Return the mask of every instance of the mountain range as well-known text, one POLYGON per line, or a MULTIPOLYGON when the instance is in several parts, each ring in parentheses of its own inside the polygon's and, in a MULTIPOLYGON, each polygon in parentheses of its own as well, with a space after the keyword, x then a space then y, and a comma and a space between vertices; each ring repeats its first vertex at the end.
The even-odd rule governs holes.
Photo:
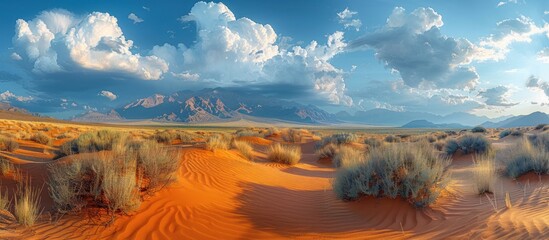
POLYGON ((253 119, 253 121, 262 121, 269 122, 273 120, 307 124, 336 124, 340 123, 382 126, 400 126, 410 128, 466 128, 479 125, 490 128, 504 127, 504 128, 536 125, 540 123, 549 123, 549 116, 541 112, 535 112, 529 115, 515 116, 505 116, 497 118, 490 118, 463 112, 458 112, 446 115, 439 115, 422 112, 395 111, 384 109, 375 109, 364 111, 358 111, 353 114, 343 111, 333 114, 327 112, 313 105, 306 105, 290 101, 281 100, 277 98, 223 88, 209 88, 197 91, 181 91, 168 95, 155 94, 151 96, 133 101, 105 113, 89 112, 77 116, 72 120, 86 122, 108 122, 128 120, 150 120, 166 122, 174 122, 197 123, 229 121, 241 119, 253 119))

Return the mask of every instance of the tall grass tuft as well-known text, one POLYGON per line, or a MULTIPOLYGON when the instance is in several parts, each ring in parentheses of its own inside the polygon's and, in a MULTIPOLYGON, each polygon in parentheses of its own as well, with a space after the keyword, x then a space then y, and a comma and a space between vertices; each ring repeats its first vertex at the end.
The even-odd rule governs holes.
POLYGON ((180 161, 178 153, 175 151, 171 151, 154 141, 146 141, 141 143, 137 152, 138 166, 142 171, 145 178, 148 179, 148 183, 147 190, 154 191, 169 184, 177 179, 177 172, 180 166, 180 161))
POLYGON ((422 142, 410 144, 393 144, 386 147, 376 148, 372 149, 365 161, 352 167, 344 168, 337 173, 335 180, 333 184, 333 188, 338 198, 345 200, 354 200, 366 195, 380 197, 380 196, 392 198, 400 197, 407 200, 416 207, 423 207, 427 206, 435 201, 445 187, 448 180, 447 167, 450 162, 448 158, 440 157, 428 143, 422 142))
POLYGON ((493 157, 486 155, 477 155, 474 160, 475 160, 473 168, 473 180, 475 183, 476 189, 478 194, 482 194, 487 192, 492 193, 494 192, 495 182, 497 178, 496 165, 493 157))
POLYGON ((540 175, 545 174, 549 174, 549 153, 543 145, 533 143, 526 139, 522 139, 524 140, 514 148, 510 149, 506 151, 502 158, 504 165, 504 171, 506 175, 511 177, 516 178, 520 176, 529 172, 533 172, 540 175))
POLYGON ((8 210, 10 203, 7 190, 5 194, 0 184, 0 210, 8 210))
POLYGON ((4 137, 0 136, 0 151, 6 151, 13 152, 19 148, 19 144, 12 138, 4 137))
POLYGON ((292 165, 296 164, 300 161, 301 155, 301 150, 299 146, 284 145, 277 143, 275 144, 270 146, 270 147, 267 151, 268 159, 271 161, 285 164, 292 165))
POLYGON ((213 151, 216 150, 228 150, 230 146, 231 140, 231 139, 223 135, 219 134, 212 135, 214 136, 209 137, 206 143, 206 149, 209 150, 213 151))
POLYGON ((60 149, 61 155, 70 155, 75 153, 96 152, 106 150, 112 150, 113 145, 118 142, 123 142, 127 141, 128 136, 119 132, 114 131, 110 130, 99 130, 99 131, 83 133, 75 139, 66 143, 62 145, 60 149))
POLYGON ((14 205, 14 214, 19 224, 20 224, 26 227, 30 227, 34 225, 38 219, 41 212, 40 207, 40 189, 35 188, 31 186, 29 179, 25 179, 24 183, 19 184, 16 194, 14 205))
POLYGON ((52 141, 52 140, 46 133, 42 132, 38 132, 31 136, 31 140, 38 143, 45 145, 51 145, 52 141))
POLYGON ((231 144, 232 148, 236 149, 237 150, 248 160, 253 160, 253 149, 251 145, 247 142, 243 141, 233 141, 231 144))
POLYGON ((365 153, 364 152, 352 147, 342 145, 344 146, 340 146, 332 161, 333 165, 337 168, 342 167, 349 167, 354 166, 363 162, 365 157, 365 153))
POLYGON ((0 157, 0 173, 4 176, 8 175, 9 173, 14 171, 15 169, 15 168, 12 162, 7 159, 0 157))

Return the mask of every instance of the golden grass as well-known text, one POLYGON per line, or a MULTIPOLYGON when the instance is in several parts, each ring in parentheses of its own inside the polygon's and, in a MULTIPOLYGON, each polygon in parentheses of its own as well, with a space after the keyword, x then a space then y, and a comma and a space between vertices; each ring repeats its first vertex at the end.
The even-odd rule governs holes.
POLYGON ((270 161, 287 164, 292 165, 296 164, 300 161, 301 155, 301 150, 299 146, 286 145, 282 145, 282 144, 277 143, 275 144, 270 146, 270 147, 267 151, 268 158, 270 161))
POLYGON ((496 179, 497 179, 497 175, 495 162, 493 158, 489 156, 479 155, 474 158, 475 162, 473 168, 473 180, 475 184, 476 188, 478 194, 482 194, 488 192, 493 193, 496 179))
POLYGON ((18 187, 15 199, 14 208, 14 215, 17 219, 18 223, 26 227, 30 227, 34 225, 38 219, 42 211, 39 209, 40 203, 40 189, 35 188, 31 186, 29 179, 25 179, 24 183, 19 184, 18 187))
POLYGON ((253 160, 253 149, 251 145, 247 142, 243 141, 233 141, 231 145, 233 146, 231 147, 237 150, 248 160, 253 160))

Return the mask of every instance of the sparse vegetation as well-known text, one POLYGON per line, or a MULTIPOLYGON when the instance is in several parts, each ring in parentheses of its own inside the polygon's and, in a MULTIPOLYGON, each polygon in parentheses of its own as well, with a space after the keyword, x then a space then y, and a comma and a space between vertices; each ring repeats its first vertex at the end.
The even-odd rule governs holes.
POLYGON ((212 150, 210 151, 219 150, 228 150, 230 146, 231 141, 232 140, 227 137, 220 134, 216 134, 212 136, 208 138, 208 139, 205 146, 207 150, 212 150))
POLYGON ((353 166, 359 164, 364 161, 365 155, 365 153, 353 147, 342 145, 344 146, 340 146, 340 147, 332 160, 333 165, 337 168, 342 167, 348 167, 353 166))
POLYGON ((40 204, 40 189, 32 187, 29 178, 23 183, 19 184, 16 195, 14 205, 14 215, 17 219, 18 223, 26 227, 30 227, 34 225, 38 219, 41 212, 39 208, 40 204))
POLYGON ((0 210, 8 210, 8 208, 10 204, 9 197, 8 198, 8 194, 7 190, 4 194, 4 191, 1 185, 0 186, 0 210))
POLYGON ((60 147, 60 151, 61 155, 70 155, 75 153, 96 152, 106 150, 111 150, 114 144, 118 142, 123 142, 127 140, 127 135, 115 131, 109 130, 99 130, 99 131, 83 133, 75 139, 71 141, 67 142, 60 147))
POLYGON ((171 151, 154 141, 145 141, 138 145, 139 146, 137 152, 138 166, 142 171, 144 177, 148 179, 147 190, 152 191, 167 185, 177 179, 177 171, 180 165, 179 155, 175 151, 171 151))
POLYGON ((42 132, 37 132, 31 136, 31 140, 38 143, 45 145, 51 145, 52 140, 46 133, 42 132))
POLYGON ((481 126, 477 126, 473 128, 472 127, 471 132, 476 133, 483 133, 487 132, 486 128, 485 128, 481 126))
POLYGON ((382 146, 383 142, 378 139, 374 138, 369 138, 365 139, 364 143, 370 147, 371 148, 376 148, 382 146))
POLYGON ((536 125, 534 129, 537 130, 541 130, 545 128, 545 127, 549 125, 547 124, 539 124, 537 125, 536 125))
POLYGON ((470 134, 463 136, 459 141, 459 146, 462 151, 467 154, 472 153, 483 154, 487 152, 491 149, 491 144, 487 138, 482 135, 476 134, 470 134))
POLYGON ((457 152, 460 148, 458 141, 455 139, 448 139, 444 148, 444 153, 445 151, 447 155, 452 155, 457 152))
POLYGON ((268 158, 271 161, 285 164, 292 165, 296 164, 300 161, 301 155, 301 151, 300 147, 297 146, 285 145, 277 143, 275 144, 270 146, 270 147, 267 152, 268 158))
POLYGON ((449 159, 440 157, 436 153, 433 148, 424 142, 407 145, 403 144, 394 144, 384 147, 372 149, 365 161, 352 167, 344 168, 339 171, 335 179, 333 188, 338 198, 346 200, 355 200, 365 195, 380 196, 392 198, 400 197, 405 199, 417 207, 424 207, 434 202, 445 187, 447 182, 447 167, 449 163, 449 159))
POLYGON ((504 166, 504 171, 506 175, 511 177, 516 178, 520 176, 529 172, 533 172, 540 175, 549 173, 549 153, 544 146, 537 144, 531 142, 525 139, 515 147, 507 151, 502 155, 504 166))
POLYGON ((2 157, 0 157, 0 173, 4 176, 8 175, 9 173, 14 171, 15 169, 14 165, 9 160, 2 157))
POLYGON ((506 129, 502 131, 499 133, 499 138, 501 139, 505 137, 510 135, 511 134, 511 130, 510 129, 506 129))
POLYGON ((401 140, 401 138, 394 135, 389 135, 387 136, 386 136, 384 140, 385 140, 385 142, 393 143, 398 142, 402 141, 401 140))
POLYGON ((18 149, 19 147, 19 145, 13 138, 3 137, 0 136, 0 151, 7 151, 12 152, 18 149))
POLYGON ((496 168, 494 159, 492 157, 485 155, 477 155, 474 160, 475 160, 473 168, 473 181, 475 182, 476 188, 478 194, 482 194, 487 192, 492 193, 494 192, 494 187, 497 176, 496 168))
POLYGON ((245 158, 249 160, 253 160, 253 149, 251 145, 247 142, 243 141, 233 141, 231 145, 232 147, 233 148, 239 151, 245 158))

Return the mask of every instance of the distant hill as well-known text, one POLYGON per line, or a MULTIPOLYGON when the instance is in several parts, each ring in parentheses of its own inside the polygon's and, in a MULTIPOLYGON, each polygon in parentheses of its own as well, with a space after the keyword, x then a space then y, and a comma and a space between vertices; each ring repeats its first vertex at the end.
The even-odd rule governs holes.
POLYGON ((496 122, 486 122, 481 125, 488 128, 507 128, 520 127, 533 126, 544 123, 547 124, 549 123, 549 116, 546 114, 538 111, 527 115, 523 115, 512 117, 502 121, 496 122))
POLYGON ((455 123, 451 124, 437 124, 424 120, 415 120, 401 126, 401 128, 420 128, 441 129, 458 129, 469 128, 469 127, 459 124, 455 123))
POLYGON ((334 114, 329 113, 313 105, 305 105, 294 102, 281 100, 271 97, 240 91, 233 91, 230 89, 217 88, 213 89, 205 89, 198 91, 181 91, 165 96, 160 94, 156 94, 127 104, 123 107, 115 109, 122 119, 151 119, 161 121, 196 123, 224 121, 234 119, 240 119, 243 115, 254 117, 313 124, 332 123, 339 122, 334 114))
POLYGON ((123 119, 116 111, 112 110, 111 111, 107 113, 103 113, 92 111, 90 111, 75 117, 71 119, 72 121, 83 122, 115 122, 123 120, 123 119))
POLYGON ((340 120, 357 123, 373 125, 392 126, 401 126, 415 120, 425 120, 437 124, 447 124, 458 123, 467 126, 476 126, 488 121, 498 121, 502 120, 501 118, 491 119, 484 116, 478 116, 469 113, 459 112, 454 113, 443 116, 422 112, 393 111, 385 109, 374 109, 366 111, 359 111, 352 115, 344 111, 336 113, 336 115, 340 120))

